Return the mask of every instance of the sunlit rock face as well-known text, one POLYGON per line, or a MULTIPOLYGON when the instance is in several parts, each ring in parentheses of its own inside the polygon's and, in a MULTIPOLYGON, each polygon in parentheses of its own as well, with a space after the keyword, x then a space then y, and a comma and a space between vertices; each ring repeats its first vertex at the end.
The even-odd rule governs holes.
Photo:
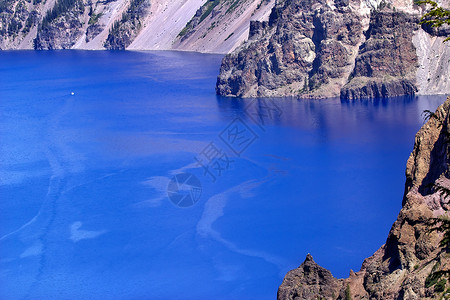
POLYGON ((335 1, 279 1, 272 11, 269 22, 255 22, 251 24, 249 40, 239 48, 224 58, 216 87, 218 95, 238 97, 249 97, 296 96, 304 98, 324 98, 338 96, 344 99, 385 98, 402 95, 447 93, 450 88, 448 76, 450 52, 449 46, 442 43, 444 33, 431 30, 424 31, 419 24, 421 9, 408 0, 388 2, 343 0, 335 1))

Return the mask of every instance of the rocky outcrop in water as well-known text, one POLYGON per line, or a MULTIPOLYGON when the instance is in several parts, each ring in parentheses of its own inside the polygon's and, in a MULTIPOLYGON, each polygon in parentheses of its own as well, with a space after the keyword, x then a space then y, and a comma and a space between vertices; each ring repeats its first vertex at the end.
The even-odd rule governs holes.
POLYGON ((298 96, 304 98, 322 98, 338 96, 345 99, 380 98, 404 95, 413 95, 422 88, 427 94, 427 88, 417 83, 419 67, 433 66, 427 70, 433 75, 434 82, 437 87, 433 87, 434 93, 447 93, 450 89, 450 84, 446 78, 448 71, 448 57, 450 57, 450 47, 444 45, 433 58, 423 49, 417 50, 415 45, 420 42, 420 48, 430 48, 430 41, 426 40, 429 34, 442 35, 442 32, 430 30, 417 38, 414 33, 423 31, 418 24, 420 18, 418 10, 399 11, 390 3, 385 3, 381 6, 368 12, 362 8, 365 2, 356 0, 316 1, 303 0, 297 1, 285 0, 279 2, 272 10, 270 22, 251 23, 249 40, 242 46, 226 56, 223 60, 216 86, 217 95, 237 97, 255 97, 298 96), (443 67, 434 66, 437 59, 442 60, 443 67))
POLYGON ((363 30, 360 17, 345 1, 337 2, 335 7, 331 8, 325 0, 319 1, 302 0, 300 1, 283 1, 273 9, 268 23, 252 23, 253 29, 248 42, 241 48, 225 57, 222 64, 216 90, 219 95, 244 97, 300 95, 314 97, 323 95, 332 96, 339 92, 339 87, 343 85, 343 78, 347 78, 352 69, 352 65, 362 38, 363 30), (253 34, 256 30, 260 34, 253 34))
POLYGON ((331 272, 315 263, 311 255, 308 254, 304 262, 296 269, 289 272, 286 276, 278 292, 278 299, 316 299, 319 294, 322 297, 335 299, 336 292, 340 287, 340 282, 332 276, 331 272))
POLYGON ((301 266, 287 274, 278 291, 278 299, 350 299, 384 299, 440 299, 445 295, 450 296, 450 284, 445 273, 450 271, 450 258, 446 249, 439 246, 443 234, 436 231, 430 231, 432 219, 448 213, 450 198, 440 191, 438 187, 450 188, 449 160, 450 112, 450 97, 436 111, 416 135, 414 148, 407 162, 405 192, 402 208, 390 231, 385 244, 372 256, 364 261, 359 272, 351 272, 348 279, 336 279, 326 270, 316 264, 309 255, 301 266))

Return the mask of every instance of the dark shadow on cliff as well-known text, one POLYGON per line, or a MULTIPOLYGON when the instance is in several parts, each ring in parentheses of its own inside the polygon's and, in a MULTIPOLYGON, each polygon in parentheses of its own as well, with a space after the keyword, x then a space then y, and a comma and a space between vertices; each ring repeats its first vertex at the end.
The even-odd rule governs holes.
MULTIPOLYGON (((442 128, 438 139, 434 145, 430 155, 430 166, 429 171, 423 180, 421 185, 419 187, 419 192, 424 196, 434 193, 433 186, 436 180, 443 174, 447 178, 449 178, 449 157, 448 148, 450 144, 450 138, 448 130, 447 132, 448 124, 448 118, 442 122, 442 128), (443 158, 443 160, 439 160, 439 158, 443 158)), ((434 115, 432 118, 436 118, 434 115)))
POLYGON ((398 269, 402 269, 402 266, 399 251, 399 247, 398 240, 390 234, 389 235, 386 242, 385 251, 383 257, 383 261, 389 260, 389 263, 388 267, 389 273, 391 273, 398 269))

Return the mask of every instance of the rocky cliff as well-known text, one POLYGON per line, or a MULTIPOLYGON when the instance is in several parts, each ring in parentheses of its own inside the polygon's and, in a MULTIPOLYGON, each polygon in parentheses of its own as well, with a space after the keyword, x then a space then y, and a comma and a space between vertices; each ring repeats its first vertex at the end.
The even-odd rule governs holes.
POLYGON ((82 35, 82 25, 81 20, 86 11, 82 0, 57 0, 54 7, 47 12, 37 30, 37 35, 33 42, 34 44, 34 48, 39 50, 46 49, 70 49, 78 38, 82 35))
POLYGON ((314 1, 308 0, 300 1, 282 1, 273 9, 268 22, 257 24, 253 23, 253 28, 259 27, 258 33, 252 35, 244 46, 224 58, 217 83, 217 91, 219 95, 248 97, 261 96, 310 95, 320 95, 331 96, 339 91, 338 87, 343 85, 342 79, 347 77, 352 69, 358 46, 361 42, 363 30, 360 18, 355 9, 349 6, 347 1, 339 1, 332 9, 325 0, 314 1))
POLYGON ((354 69, 350 75, 350 80, 341 90, 340 94, 342 98, 348 99, 371 98, 383 98, 402 95, 413 95, 417 90, 415 83, 415 77, 418 64, 418 58, 412 40, 413 32, 419 29, 418 23, 419 19, 417 16, 395 11, 388 9, 380 9, 371 14, 369 29, 367 31, 364 43, 360 46, 358 56, 356 57, 354 69))
POLYGON ((55 2, 54 0, 48 0, 45 4, 40 0, 27 1, 21 0, 0 0, 0 49, 8 49, 33 48, 33 40, 36 36, 37 32, 36 33, 37 26, 41 21, 43 17, 43 13, 41 12, 48 10, 49 6, 54 6, 55 2))
POLYGON ((450 297, 450 283, 446 274, 450 271, 450 258, 447 250, 439 246, 443 233, 430 230, 433 219, 448 213, 450 199, 439 187, 450 188, 449 160, 450 112, 450 97, 440 106, 416 135, 414 148, 407 162, 405 192, 402 208, 390 231, 385 244, 372 256, 364 261, 359 272, 351 272, 347 279, 335 279, 329 271, 317 265, 310 254, 298 269, 294 269, 287 274, 278 290, 278 299, 439 299, 450 297))
POLYGON ((268 22, 253 22, 251 33, 247 42, 224 58, 218 78, 216 88, 217 94, 225 96, 247 97, 296 96, 307 98, 321 98, 339 96, 346 99, 367 98, 379 98, 413 94, 446 93, 450 92, 449 73, 450 46, 442 44, 443 38, 439 32, 425 31, 418 25, 422 9, 414 5, 412 0, 377 3, 361 0, 312 1, 308 0, 284 0, 279 2, 273 9, 268 22))
POLYGON ((250 20, 267 20, 275 0, 106 0, 0 0, 0 49, 89 49, 93 50, 110 49, 154 50, 183 50, 218 53, 228 53, 243 43, 248 37, 250 20))

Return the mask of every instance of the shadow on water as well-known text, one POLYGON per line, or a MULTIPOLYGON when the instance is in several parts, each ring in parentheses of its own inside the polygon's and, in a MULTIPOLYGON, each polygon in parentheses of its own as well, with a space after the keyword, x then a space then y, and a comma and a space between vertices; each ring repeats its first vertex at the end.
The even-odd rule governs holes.
POLYGON ((255 119, 265 120, 266 125, 282 126, 307 129, 316 128, 332 127, 340 128, 344 126, 356 125, 361 122, 366 122, 360 117, 366 117, 371 121, 382 120, 386 118, 383 114, 387 113, 397 115, 398 120, 408 121, 402 118, 417 117, 413 114, 405 114, 404 112, 417 106, 419 101, 428 101, 427 106, 436 106, 443 102, 442 99, 445 96, 428 96, 422 100, 420 96, 413 96, 398 97, 387 99, 377 99, 352 101, 335 98, 317 100, 313 99, 283 98, 233 98, 217 96, 217 105, 220 112, 225 116, 239 117, 245 120, 253 121, 255 119), (275 111, 279 109, 279 113, 269 113, 275 111))
POLYGON ((340 102, 344 105, 352 106, 353 107, 362 105, 367 107, 368 106, 377 107, 381 106, 383 107, 387 107, 390 105, 406 105, 411 104, 418 100, 418 96, 414 96, 406 95, 408 96, 403 96, 388 98, 365 99, 352 100, 344 99, 340 99, 340 102))
POLYGON ((433 110, 445 101, 445 95, 435 96, 408 96, 385 99, 366 99, 354 101, 342 100, 338 98, 323 99, 319 100, 315 99, 281 98, 252 98, 248 99, 223 97, 217 96, 217 106, 222 118, 240 118, 251 124, 263 123, 266 127, 274 126, 279 127, 291 128, 299 132, 308 132, 316 134, 317 142, 326 144, 329 139, 348 139, 358 132, 363 136, 377 137, 379 138, 391 128, 401 128, 408 124, 413 125, 418 128, 423 123, 422 112, 430 106, 433 110), (378 125, 375 129, 372 124, 383 124, 383 126, 378 125))

